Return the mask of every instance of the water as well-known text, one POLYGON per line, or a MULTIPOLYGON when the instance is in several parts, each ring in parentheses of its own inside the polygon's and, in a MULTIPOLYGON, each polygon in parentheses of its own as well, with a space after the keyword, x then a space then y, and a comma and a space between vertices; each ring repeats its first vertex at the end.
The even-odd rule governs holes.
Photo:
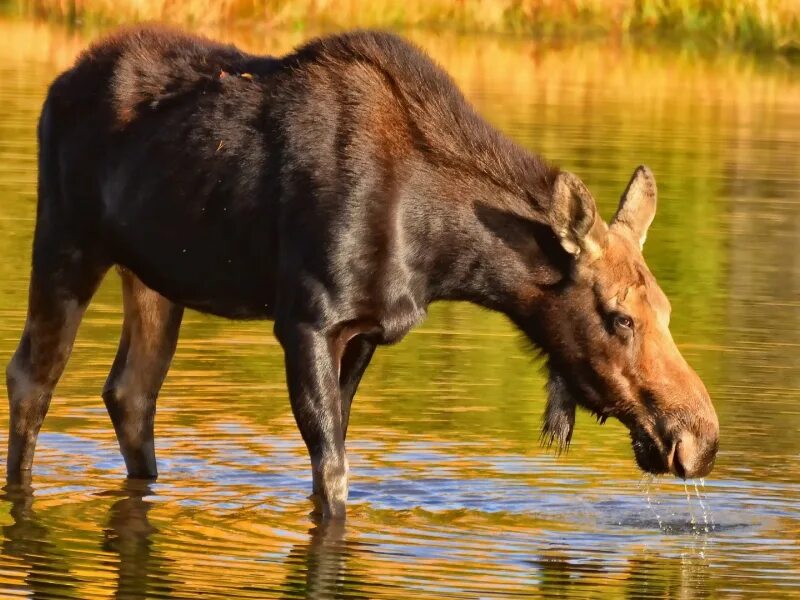
MULTIPOLYGON (((33 494, 11 489, 0 502, 0 596, 96 598, 179 597, 284 597, 423 598, 587 596, 607 598, 800 597, 800 79, 790 66, 738 57, 698 58, 682 51, 572 46, 548 49, 509 39, 414 36, 449 70, 485 116, 522 143, 581 175, 608 216, 635 165, 646 162, 659 180, 660 211, 648 239, 645 255, 675 307, 672 329, 684 354, 705 380, 720 414, 722 442, 716 469, 700 491, 666 478, 641 487, 625 428, 611 421, 602 427, 581 413, 569 453, 557 457, 538 445, 545 379, 505 319, 465 305, 435 305, 426 324, 396 347, 380 349, 356 397, 348 443, 352 475, 349 519, 344 527, 318 527, 310 518, 308 459, 288 408, 280 350, 266 323, 232 323, 188 313, 176 357, 158 404, 157 441, 161 478, 151 485, 128 483, 99 393, 116 349, 121 320, 119 284, 111 273, 84 320, 73 357, 56 394, 38 446, 33 494)), ((58 28, 0 21, 0 362, 8 361, 23 325, 35 199, 35 121, 47 83, 87 42, 58 28)), ((252 49, 279 52, 302 40, 303 34, 257 32, 220 33, 252 49)), ((5 448, 6 409, 0 411, 0 447, 5 448)))

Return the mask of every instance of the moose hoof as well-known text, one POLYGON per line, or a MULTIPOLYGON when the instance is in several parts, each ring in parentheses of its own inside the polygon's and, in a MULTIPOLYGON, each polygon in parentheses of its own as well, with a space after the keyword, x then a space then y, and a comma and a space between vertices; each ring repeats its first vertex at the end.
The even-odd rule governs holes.
POLYGON ((313 492, 308 498, 312 501, 313 505, 311 516, 316 520, 344 520, 346 517, 346 505, 342 502, 329 502, 322 495, 313 492))

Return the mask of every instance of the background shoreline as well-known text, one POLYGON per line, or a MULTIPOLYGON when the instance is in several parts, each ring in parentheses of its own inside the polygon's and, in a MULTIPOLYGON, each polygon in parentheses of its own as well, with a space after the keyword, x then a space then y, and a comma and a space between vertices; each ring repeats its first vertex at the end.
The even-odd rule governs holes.
POLYGON ((60 22, 79 27, 88 27, 154 20, 193 27, 250 23, 269 28, 304 30, 358 28, 453 30, 463 33, 489 33, 522 36, 554 41, 597 39, 609 39, 648 44, 663 43, 696 46, 701 49, 721 49, 760 53, 780 53, 796 59, 800 53, 800 2, 791 0, 499 0, 94 0, 0 0, 6 14, 60 22))

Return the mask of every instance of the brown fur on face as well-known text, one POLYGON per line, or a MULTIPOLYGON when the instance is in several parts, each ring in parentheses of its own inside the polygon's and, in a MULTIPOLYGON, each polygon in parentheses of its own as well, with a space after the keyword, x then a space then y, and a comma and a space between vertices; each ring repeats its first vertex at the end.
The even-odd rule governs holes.
MULTIPOLYGON (((669 331, 670 303, 646 265, 640 247, 655 212, 655 182, 649 170, 640 167, 635 173, 621 201, 619 211, 609 227, 594 225, 591 230, 596 237, 591 244, 583 244, 584 248, 598 248, 577 258, 570 279, 547 301, 544 313, 539 317, 543 324, 550 369, 549 397, 543 425, 543 438, 547 444, 555 442, 562 448, 569 444, 572 434, 575 406, 579 404, 596 414, 602 422, 609 416, 617 418, 631 430, 637 461, 644 470, 657 473, 671 471, 680 476, 702 476, 711 470, 718 445, 718 420, 703 383, 681 355, 669 331)), ((574 243, 564 247, 569 253, 574 243)))

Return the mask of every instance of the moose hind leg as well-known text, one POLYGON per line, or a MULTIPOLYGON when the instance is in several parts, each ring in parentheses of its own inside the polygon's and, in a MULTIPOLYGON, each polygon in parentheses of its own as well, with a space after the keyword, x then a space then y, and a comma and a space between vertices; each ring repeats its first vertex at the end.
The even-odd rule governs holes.
POLYGON ((48 244, 37 241, 34 251, 34 262, 29 291, 28 315, 19 345, 6 369, 6 382, 10 408, 7 466, 7 478, 9 482, 18 482, 31 470, 38 433, 48 410, 53 390, 63 371, 70 354, 81 318, 106 269, 85 259, 85 254, 73 250, 69 258, 58 252, 48 252, 48 244))
POLYGON ((123 288, 124 321, 119 347, 102 395, 113 424, 129 478, 156 478, 157 474, 154 440, 154 422, 157 397, 175 351, 184 307, 176 305, 145 285, 129 271, 120 268, 123 288))

